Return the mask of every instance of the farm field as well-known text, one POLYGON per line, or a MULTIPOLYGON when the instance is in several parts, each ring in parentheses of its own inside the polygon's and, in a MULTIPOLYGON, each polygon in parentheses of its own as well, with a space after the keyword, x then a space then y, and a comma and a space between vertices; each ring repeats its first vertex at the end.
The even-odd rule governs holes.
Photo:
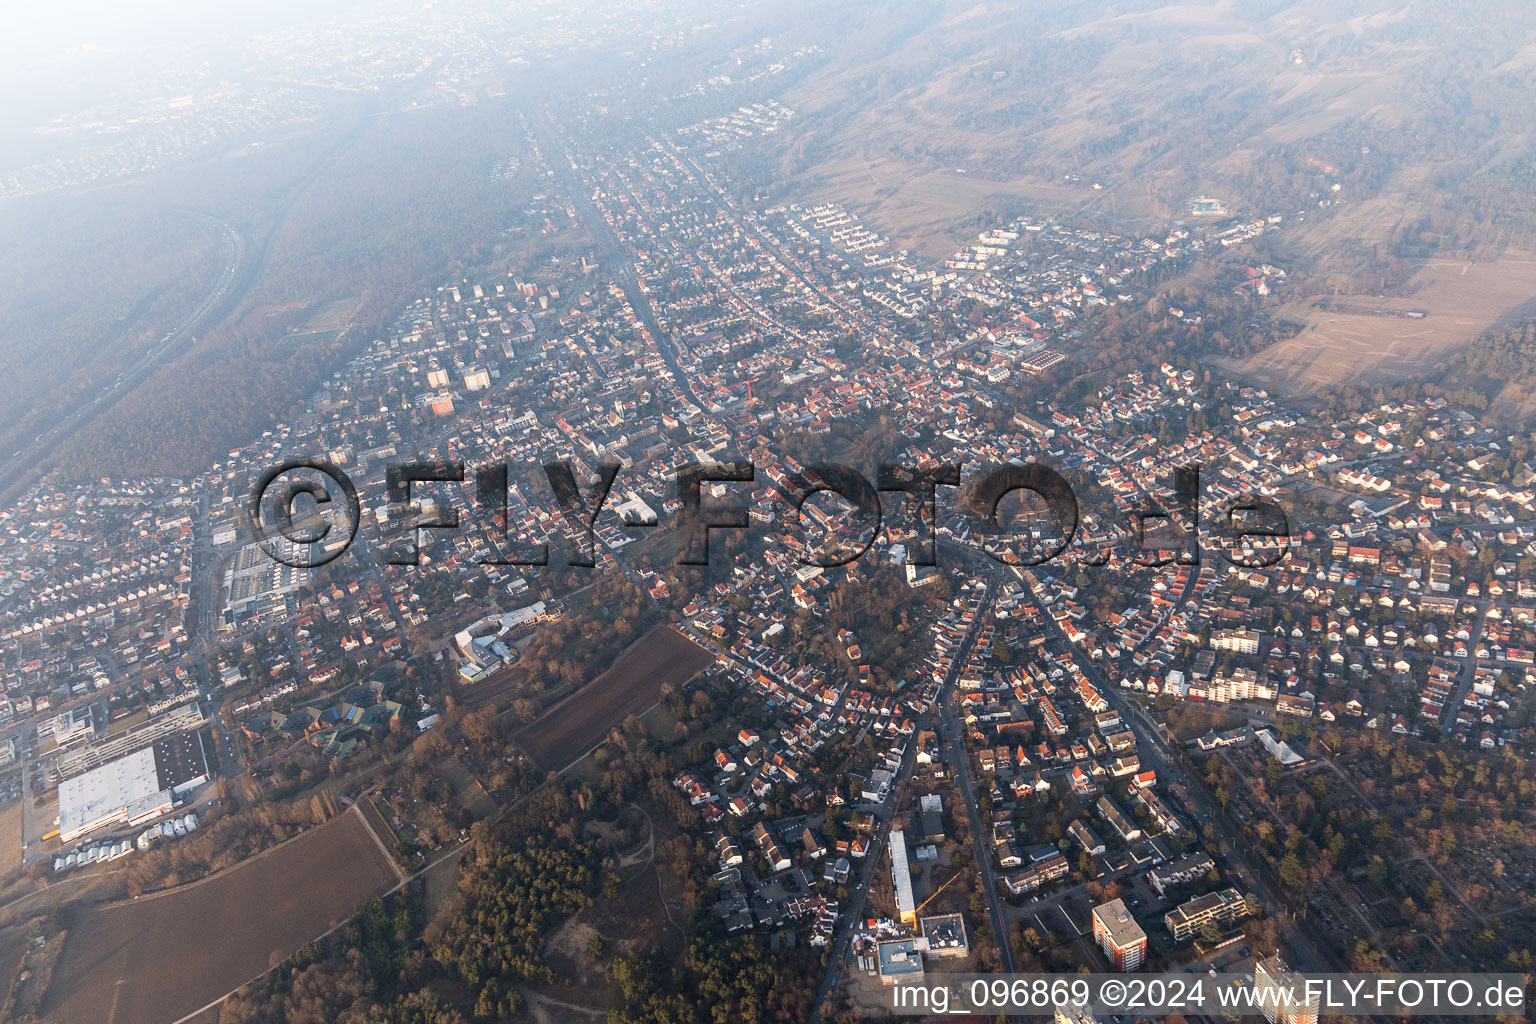
POLYGON ((163 894, 107 906, 70 908, 66 946, 42 1005, 42 1019, 60 1024, 89 1021, 105 1024, 168 1024, 214 1001, 351 915, 361 904, 391 887, 398 878, 357 813, 349 812, 223 874, 163 894))
POLYGON ((562 771, 577 761, 602 740, 609 730, 632 714, 638 714, 658 702, 664 684, 679 685, 709 664, 712 657, 706 650, 669 626, 655 628, 619 657, 611 667, 586 686, 519 731, 514 737, 541 769, 562 771))
POLYGON ((0 877, 19 870, 22 864, 22 801, 18 799, 10 802, 0 809, 0 877))
POLYGON ((1302 332, 1242 360, 1229 363, 1232 369, 1290 392, 1306 394, 1352 380, 1404 380, 1424 377, 1437 361, 1505 319, 1536 296, 1536 257, 1521 253, 1489 262, 1431 261, 1416 273, 1403 297, 1342 296, 1283 307, 1276 314, 1306 323, 1302 332), (1406 318, 1408 311, 1423 311, 1423 318, 1406 318))

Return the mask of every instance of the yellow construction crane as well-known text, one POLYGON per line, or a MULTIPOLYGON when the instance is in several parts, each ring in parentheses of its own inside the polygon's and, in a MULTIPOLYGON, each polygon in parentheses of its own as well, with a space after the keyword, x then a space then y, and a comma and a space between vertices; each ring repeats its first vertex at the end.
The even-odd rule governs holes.
POLYGON ((950 884, 963 872, 957 872, 930 895, 916 910, 914 914, 920 914, 922 910, 950 884))

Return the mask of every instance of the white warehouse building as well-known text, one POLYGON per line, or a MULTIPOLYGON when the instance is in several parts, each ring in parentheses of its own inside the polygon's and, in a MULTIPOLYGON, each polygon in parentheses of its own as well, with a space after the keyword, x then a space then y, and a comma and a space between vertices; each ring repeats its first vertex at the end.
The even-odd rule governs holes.
POLYGON ((119 758, 59 784, 59 839, 66 844, 97 830, 119 824, 133 827, 172 811, 185 793, 208 781, 209 775, 202 736, 199 731, 189 731, 158 739, 153 745, 119 758))

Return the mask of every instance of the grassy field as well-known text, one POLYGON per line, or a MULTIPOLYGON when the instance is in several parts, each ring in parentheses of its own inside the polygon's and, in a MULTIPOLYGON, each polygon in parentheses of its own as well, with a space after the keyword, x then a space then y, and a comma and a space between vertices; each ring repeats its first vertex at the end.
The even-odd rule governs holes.
POLYGON ((1343 296, 1282 308, 1278 314, 1307 324, 1300 333, 1232 365, 1233 369, 1291 392, 1308 393, 1351 380, 1403 380, 1421 377, 1452 350, 1466 344, 1536 296, 1536 259, 1524 253, 1488 262, 1445 261, 1428 263, 1415 274, 1404 297, 1343 296), (1402 317, 1407 311, 1424 311, 1422 320, 1402 317))
POLYGON ((42 1007, 44 1020, 62 1024, 167 1024, 226 994, 351 915, 362 903, 392 887, 398 877, 356 813, 347 813, 222 875, 156 896, 107 906, 75 907, 68 911, 69 938, 42 1007))
POLYGON ((632 714, 640 714, 659 700, 664 684, 680 685, 711 662, 711 654, 671 627, 657 627, 620 656, 611 667, 586 686, 519 731, 514 738, 543 770, 564 770, 601 742, 610 729, 632 714))
POLYGON ((440 769, 444 778, 449 781, 460 801, 467 807, 477 820, 483 820, 495 814, 498 808, 496 803, 489 795, 480 783, 457 758, 451 758, 441 764, 440 769))
POLYGON ((308 310, 306 321, 274 344, 273 352, 290 353, 304 346, 329 342, 339 336, 359 307, 357 298, 343 298, 316 304, 308 310))
POLYGON ((932 170, 880 155, 869 159, 859 156, 823 164, 803 183, 818 200, 840 201, 866 221, 870 227, 886 235, 899 247, 911 247, 936 260, 951 257, 959 246, 972 240, 975 232, 956 226, 983 208, 1004 207, 1021 200, 1041 212, 1064 213, 1107 201, 1105 196, 1086 187, 1048 184, 1021 178, 998 179, 959 168, 932 170))
POLYGON ((355 297, 345 297, 314 305, 306 322, 300 329, 301 332, 333 331, 343 328, 358 308, 359 300, 355 297))

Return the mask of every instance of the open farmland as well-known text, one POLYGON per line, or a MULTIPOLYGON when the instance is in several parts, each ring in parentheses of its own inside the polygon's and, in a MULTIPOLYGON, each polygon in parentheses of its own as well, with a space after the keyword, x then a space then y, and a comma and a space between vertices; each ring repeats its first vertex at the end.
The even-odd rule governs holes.
POLYGON ((23 817, 22 802, 18 799, 7 804, 0 811, 0 878, 20 869, 22 861, 22 831, 23 817))
POLYGON ((1454 349, 1469 342, 1536 297, 1536 258, 1522 254, 1487 262, 1439 261, 1428 263, 1416 273, 1402 297, 1342 296, 1281 309, 1278 314, 1305 323, 1303 331, 1232 365, 1233 369, 1291 392, 1308 393, 1349 381, 1411 379, 1421 377, 1454 349), (1423 318, 1407 318, 1409 311, 1423 311, 1423 318))
POLYGON ((679 685, 710 663, 711 654, 671 627, 658 627, 634 644, 611 667, 586 686, 519 731, 515 738, 541 769, 563 771, 600 742, 610 729, 632 714, 638 714, 656 703, 665 684, 679 685))
POLYGON ((349 812, 223 874, 159 895, 107 906, 70 908, 68 941, 42 1005, 42 1019, 60 1024, 90 1021, 106 1024, 168 1024, 225 995, 352 914, 363 902, 388 890, 398 877, 357 813, 349 812))

